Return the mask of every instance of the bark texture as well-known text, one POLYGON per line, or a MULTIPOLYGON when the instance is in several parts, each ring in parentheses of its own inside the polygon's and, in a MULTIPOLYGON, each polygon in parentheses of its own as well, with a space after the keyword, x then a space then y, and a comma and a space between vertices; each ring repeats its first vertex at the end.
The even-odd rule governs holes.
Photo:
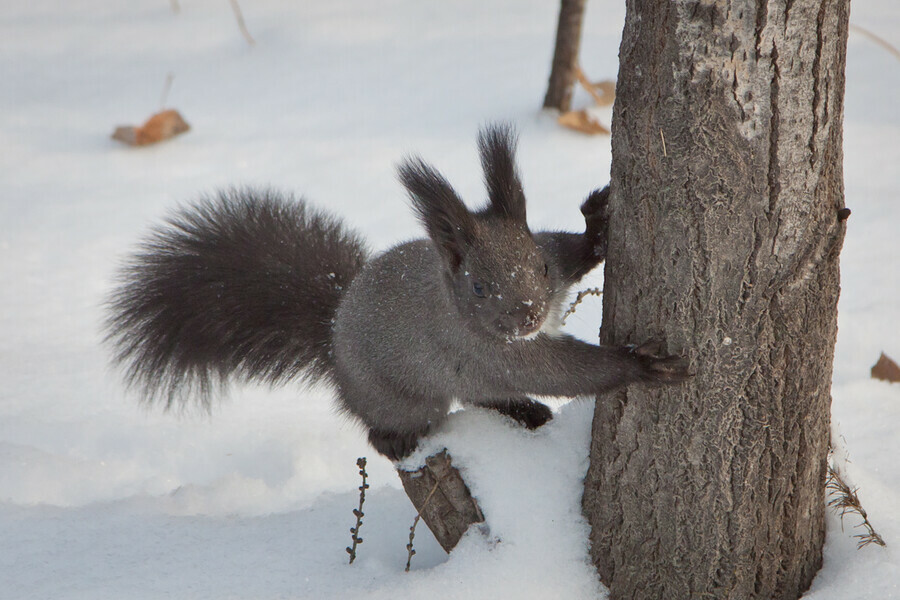
POLYGON ((453 466, 448 452, 444 450, 427 458, 423 467, 415 471, 398 470, 404 489, 424 521, 444 550, 449 553, 472 524, 484 522, 484 517, 477 502, 472 496, 459 471, 453 466))
POLYGON ((846 0, 628 0, 612 133, 613 162, 602 337, 605 344, 641 343, 648 339, 666 339, 669 353, 687 352, 697 376, 688 384, 674 388, 633 387, 598 399, 594 419, 590 466, 585 484, 584 509, 591 523, 592 556, 613 598, 798 598, 820 567, 824 537, 824 490, 839 277, 838 258, 843 239, 842 124, 845 58, 849 4, 846 0))
POLYGON ((562 112, 570 110, 576 74, 580 44, 582 24, 586 0, 561 0, 561 5, 554 54, 548 88, 543 104, 544 108, 554 108, 562 112))

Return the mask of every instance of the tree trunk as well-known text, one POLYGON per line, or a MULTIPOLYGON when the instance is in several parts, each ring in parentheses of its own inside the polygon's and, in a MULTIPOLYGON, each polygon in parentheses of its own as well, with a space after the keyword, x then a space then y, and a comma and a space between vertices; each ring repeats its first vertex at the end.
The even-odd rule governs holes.
POLYGON ((592 557, 613 598, 796 598, 809 586, 823 559, 826 456, 829 439, 830 390, 839 286, 838 256, 843 240, 842 124, 845 57, 849 3, 845 0, 628 0, 613 123, 609 254, 606 262, 602 338, 605 343, 624 344, 664 338, 671 353, 686 352, 697 375, 687 385, 671 388, 635 387, 597 399, 583 507, 592 527, 592 557))
POLYGON ((583 16, 585 7, 585 0, 562 0, 558 25, 555 50, 552 65, 551 73, 544 102, 544 108, 554 108, 562 112, 570 110, 579 52, 583 16))

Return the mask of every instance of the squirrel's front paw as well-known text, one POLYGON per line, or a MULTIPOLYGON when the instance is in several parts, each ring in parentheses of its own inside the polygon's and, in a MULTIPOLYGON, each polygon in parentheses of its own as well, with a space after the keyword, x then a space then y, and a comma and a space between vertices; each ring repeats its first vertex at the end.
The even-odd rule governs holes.
POLYGON ((605 257, 607 249, 608 211, 609 189, 608 185, 603 188, 592 191, 582 204, 580 209, 585 218, 586 227, 585 236, 593 247, 596 255, 605 257))
POLYGON ((675 355, 663 355, 663 345, 656 341, 651 341, 630 350, 640 364, 646 381, 661 383, 677 383, 690 379, 693 375, 689 368, 689 363, 686 357, 675 355))

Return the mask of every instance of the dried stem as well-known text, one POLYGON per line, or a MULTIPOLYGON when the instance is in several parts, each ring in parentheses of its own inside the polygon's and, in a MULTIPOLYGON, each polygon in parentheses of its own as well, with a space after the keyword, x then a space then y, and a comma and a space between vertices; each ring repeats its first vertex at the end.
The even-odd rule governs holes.
POLYGON ((465 483, 459 470, 454 467, 449 453, 445 449, 426 458, 424 465, 411 472, 399 467, 397 471, 406 492, 424 522, 429 528, 442 548, 449 554, 472 524, 484 522, 484 515, 465 483))
POLYGON ((867 29, 850 23, 848 26, 850 30, 858 33, 869 39, 892 54, 898 59, 900 59, 900 51, 895 47, 884 39, 867 29))
POLYGON ((406 573, 410 571, 411 559, 416 553, 413 547, 415 532, 416 527, 421 517, 421 513, 427 505, 437 489, 441 480, 437 480, 425 500, 422 507, 418 512, 410 529, 409 542, 406 547, 408 551, 408 557, 405 569, 406 573))
POLYGON ((174 74, 171 72, 167 73, 160 99, 160 110, 163 110, 165 107, 169 92, 170 92, 174 78, 174 74))
POLYGON ((360 469, 359 472, 362 478, 362 483, 358 488, 360 492, 358 508, 353 510, 353 514, 357 517, 356 526, 350 529, 352 536, 352 546, 345 549, 350 555, 349 563, 352 564, 356 557, 356 547, 363 542, 363 538, 359 537, 359 532, 364 514, 362 509, 365 498, 365 491, 369 486, 366 481, 367 475, 365 470, 366 464, 366 457, 357 458, 357 465, 360 469))
POLYGON ((885 541, 874 529, 868 519, 866 511, 862 506, 856 493, 858 488, 851 488, 843 479, 840 473, 833 465, 829 464, 826 483, 826 489, 832 497, 827 504, 840 514, 843 527, 843 518, 846 513, 854 513, 861 517, 862 523, 856 526, 865 528, 865 533, 861 533, 854 536, 858 541, 858 548, 862 548, 870 544, 885 546, 885 541))
POLYGON ((231 5, 240 30, 249 45, 255 45, 255 40, 250 34, 247 28, 240 8, 236 0, 230 0, 231 5))
POLYGON ((567 317, 575 312, 578 306, 587 295, 594 295, 598 296, 602 295, 602 290, 596 287, 594 288, 589 288, 578 292, 574 301, 570 305, 562 317, 562 324, 565 324, 567 317))

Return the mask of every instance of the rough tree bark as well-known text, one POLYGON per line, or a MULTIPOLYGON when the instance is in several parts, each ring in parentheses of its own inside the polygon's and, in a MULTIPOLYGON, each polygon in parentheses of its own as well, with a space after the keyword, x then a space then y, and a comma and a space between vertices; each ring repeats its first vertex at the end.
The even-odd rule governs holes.
POLYGON ((582 24, 586 0, 561 0, 560 12, 554 54, 548 88, 543 104, 544 108, 553 108, 563 112, 570 110, 579 52, 582 24))
POLYGON ((591 523, 592 556, 613 598, 798 598, 820 567, 824 532, 824 485, 829 434, 830 389, 839 287, 838 256, 843 240, 842 122, 848 0, 628 0, 612 133, 613 158, 610 230, 601 336, 605 343, 624 344, 664 338, 671 353, 687 352, 697 377, 678 389, 637 387, 598 399, 594 420, 590 467, 585 484, 584 509, 591 523))
POLYGON ((415 471, 397 470, 404 489, 423 520, 446 552, 450 553, 471 525, 484 522, 484 516, 477 502, 472 496, 460 473, 453 465, 449 453, 445 449, 426 458, 424 466, 415 471))

